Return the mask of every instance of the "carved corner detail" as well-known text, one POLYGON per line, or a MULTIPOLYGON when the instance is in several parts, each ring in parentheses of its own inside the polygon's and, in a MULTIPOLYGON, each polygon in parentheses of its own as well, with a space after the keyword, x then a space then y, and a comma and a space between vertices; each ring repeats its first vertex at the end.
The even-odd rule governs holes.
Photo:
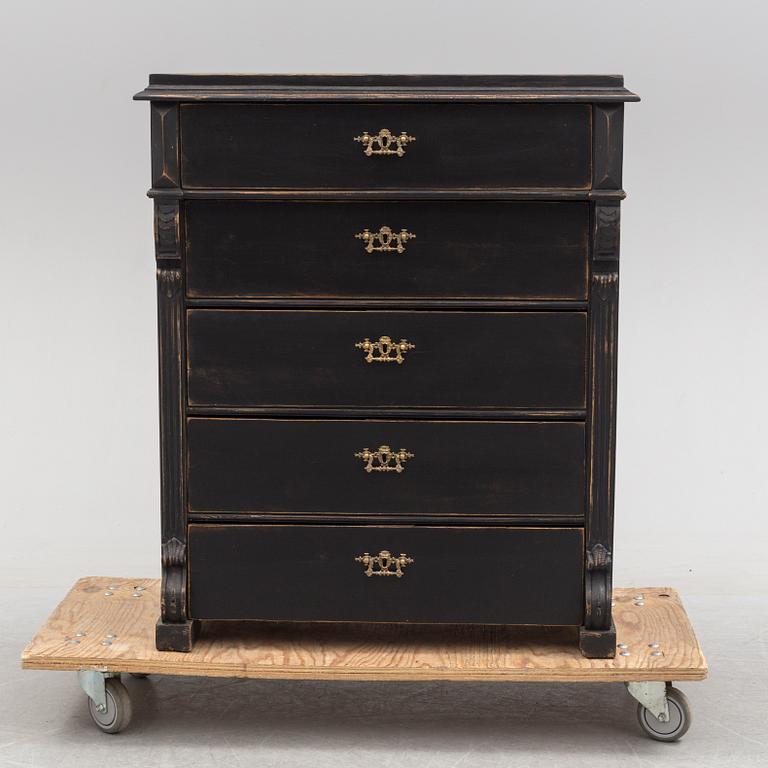
POLYGON ((618 272, 608 272, 606 273, 595 273, 592 278, 593 286, 593 291, 602 301, 606 301, 614 297, 616 294, 619 279, 618 272))
POLYGON ((174 537, 163 542, 161 552, 162 565, 165 567, 178 567, 185 565, 186 553, 186 545, 177 538, 174 537))
POLYGON ((181 271, 178 269, 158 268, 156 272, 158 284, 162 293, 170 300, 179 294, 181 288, 182 280, 181 271))
POLYGON ((592 547, 588 548, 586 554, 587 566, 587 570, 591 571, 603 569, 607 568, 612 562, 612 556, 610 550, 600 543, 596 543, 592 547))
POLYGON ((161 615, 163 622, 175 623, 187 621, 186 600, 186 545, 175 536, 162 543, 161 553, 162 569, 161 596, 161 615))
POLYGON ((601 544, 597 544, 587 550, 587 564, 585 578, 585 610, 584 625, 585 629, 602 631, 610 628, 612 619, 612 568, 610 551, 601 544))
POLYGON ((594 261, 617 261, 619 257, 620 235, 620 205, 599 205, 595 206, 593 257, 594 261))
POLYGON ((173 260, 180 261, 181 257, 180 213, 178 201, 170 202, 163 202, 156 199, 154 223, 156 259, 161 260, 173 260))

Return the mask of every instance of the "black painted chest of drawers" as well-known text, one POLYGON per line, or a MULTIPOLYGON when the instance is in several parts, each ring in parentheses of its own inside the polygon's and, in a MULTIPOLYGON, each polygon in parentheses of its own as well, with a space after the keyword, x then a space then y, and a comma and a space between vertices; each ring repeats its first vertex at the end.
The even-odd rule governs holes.
POLYGON ((624 102, 636 100, 618 76, 155 76, 137 98, 151 101, 152 167, 159 316, 162 501, 162 613, 157 629, 158 649, 189 650, 198 621, 237 619, 569 625, 580 628, 581 649, 587 656, 613 656, 611 593, 619 232, 624 102))

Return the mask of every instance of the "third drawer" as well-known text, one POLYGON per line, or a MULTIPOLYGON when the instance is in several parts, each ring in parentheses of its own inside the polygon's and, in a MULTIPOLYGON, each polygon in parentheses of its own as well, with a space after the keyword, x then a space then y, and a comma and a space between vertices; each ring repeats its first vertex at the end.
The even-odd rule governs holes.
POLYGON ((585 312, 326 311, 193 309, 188 311, 188 395, 190 406, 242 408, 294 407, 403 409, 411 408, 585 409, 586 336, 587 320, 585 312))

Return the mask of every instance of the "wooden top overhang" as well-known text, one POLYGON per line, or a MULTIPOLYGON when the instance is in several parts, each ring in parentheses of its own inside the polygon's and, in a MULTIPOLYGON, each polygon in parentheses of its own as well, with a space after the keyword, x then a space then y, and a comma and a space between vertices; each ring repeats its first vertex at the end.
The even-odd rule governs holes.
POLYGON ((379 75, 353 74, 264 74, 258 75, 236 74, 151 74, 147 88, 133 96, 137 100, 164 101, 250 101, 261 102, 293 100, 320 101, 438 101, 575 102, 624 102, 639 101, 639 97, 625 88, 623 76, 615 75, 379 75))

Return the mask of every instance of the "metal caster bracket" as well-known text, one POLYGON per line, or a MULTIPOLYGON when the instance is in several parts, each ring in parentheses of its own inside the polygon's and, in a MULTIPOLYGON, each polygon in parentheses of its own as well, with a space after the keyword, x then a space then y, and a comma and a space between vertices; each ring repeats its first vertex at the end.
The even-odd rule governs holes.
POLYGON ((78 670, 78 682, 85 693, 94 703, 99 712, 105 712, 107 708, 106 680, 113 677, 119 677, 119 673, 102 672, 97 670, 78 670))
POLYGON ((643 706, 655 717, 661 722, 669 722, 669 705, 666 693, 667 687, 667 682, 649 681, 643 681, 641 682, 627 682, 626 686, 629 694, 643 706))

